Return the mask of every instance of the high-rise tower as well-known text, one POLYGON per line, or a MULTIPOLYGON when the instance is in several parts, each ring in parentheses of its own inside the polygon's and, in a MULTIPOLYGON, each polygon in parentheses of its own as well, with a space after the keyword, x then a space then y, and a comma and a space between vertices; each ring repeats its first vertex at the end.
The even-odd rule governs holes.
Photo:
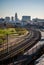
POLYGON ((15 21, 17 21, 18 20, 17 13, 15 13, 15 21))
POLYGON ((11 20, 12 21, 14 21, 14 17, 12 15, 11 20))

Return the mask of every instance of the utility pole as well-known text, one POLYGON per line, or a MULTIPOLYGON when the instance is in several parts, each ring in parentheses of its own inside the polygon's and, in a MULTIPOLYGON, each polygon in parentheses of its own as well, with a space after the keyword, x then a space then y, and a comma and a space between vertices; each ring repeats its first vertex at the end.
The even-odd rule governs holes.
POLYGON ((9 52, 8 41, 8 34, 6 34, 7 36, 7 52, 9 52))

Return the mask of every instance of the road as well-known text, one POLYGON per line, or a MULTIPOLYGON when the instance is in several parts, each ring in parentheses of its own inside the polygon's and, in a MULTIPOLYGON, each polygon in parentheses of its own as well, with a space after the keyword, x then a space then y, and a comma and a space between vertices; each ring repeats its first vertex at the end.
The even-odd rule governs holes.
MULTIPOLYGON (((14 46, 11 48, 12 49, 7 52, 8 53, 2 54, 0 56, 0 61, 5 60, 5 59, 13 57, 19 53, 23 51, 25 51, 29 46, 29 48, 36 44, 37 41, 40 40, 41 34, 40 36, 40 32, 32 30, 32 32, 30 33, 32 33, 30 37, 29 33, 27 37, 25 37, 25 40, 21 41, 20 44, 16 45, 18 46, 14 46)), ((7 49, 6 48, 6 50, 7 50, 7 49)))

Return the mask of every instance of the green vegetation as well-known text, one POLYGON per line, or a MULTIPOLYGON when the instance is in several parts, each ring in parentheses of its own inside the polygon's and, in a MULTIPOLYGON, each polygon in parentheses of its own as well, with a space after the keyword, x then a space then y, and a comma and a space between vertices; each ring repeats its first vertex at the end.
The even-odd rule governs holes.
POLYGON ((7 39, 7 35, 11 35, 15 37, 15 36, 24 35, 25 34, 27 30, 24 28, 6 28, 4 29, 0 29, 0 44, 3 44, 4 41, 5 43, 7 39))
POLYGON ((23 35, 28 31, 24 28, 15 28, 16 32, 20 35, 23 35))
POLYGON ((16 32, 15 28, 8 28, 6 29, 0 29, 0 34, 9 34, 16 33, 16 32))

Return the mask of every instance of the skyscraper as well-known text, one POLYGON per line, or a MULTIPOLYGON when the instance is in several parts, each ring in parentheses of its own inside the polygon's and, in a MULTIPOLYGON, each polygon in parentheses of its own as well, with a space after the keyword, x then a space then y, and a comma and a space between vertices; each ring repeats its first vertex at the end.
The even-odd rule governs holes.
POLYGON ((14 21, 14 17, 12 15, 11 20, 12 21, 14 21))
POLYGON ((15 13, 15 21, 17 21, 18 20, 17 13, 15 13))

